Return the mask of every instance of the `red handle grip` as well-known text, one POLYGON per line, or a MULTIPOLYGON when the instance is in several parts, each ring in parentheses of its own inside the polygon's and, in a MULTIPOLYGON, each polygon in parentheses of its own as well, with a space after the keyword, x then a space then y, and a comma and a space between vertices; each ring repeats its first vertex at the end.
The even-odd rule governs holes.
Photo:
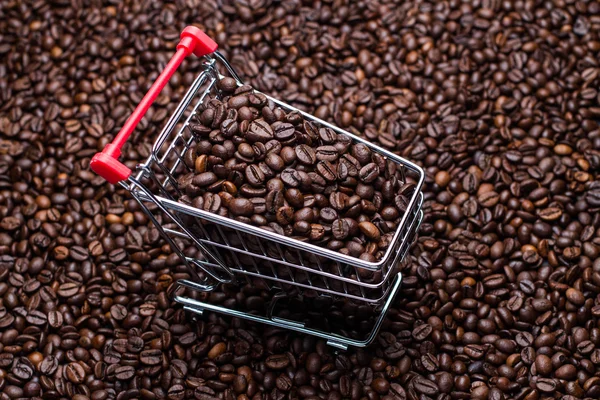
POLYGON ((188 26, 182 32, 177 47, 177 51, 128 119, 112 142, 106 145, 102 152, 96 153, 90 163, 91 169, 111 183, 115 184, 128 178, 132 171, 118 160, 123 146, 156 98, 185 58, 191 54, 201 57, 214 52, 218 46, 212 39, 199 29, 193 26, 188 26))

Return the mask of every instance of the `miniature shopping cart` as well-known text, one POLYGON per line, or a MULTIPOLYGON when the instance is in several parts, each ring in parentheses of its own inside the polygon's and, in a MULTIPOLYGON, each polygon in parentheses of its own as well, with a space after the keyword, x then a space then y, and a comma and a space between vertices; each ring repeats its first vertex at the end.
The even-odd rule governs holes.
POLYGON ((228 62, 217 50, 217 44, 196 27, 187 27, 183 32, 175 54, 113 141, 91 159, 91 168, 111 183, 119 184, 130 192, 187 268, 190 279, 177 282, 173 297, 188 310, 201 314, 206 310, 317 336, 326 340, 329 345, 344 349, 350 346, 365 346, 374 339, 400 286, 401 278, 400 270, 404 257, 414 240, 423 215, 421 209, 423 198, 421 190, 424 179, 423 170, 415 164, 332 125, 271 97, 266 97, 286 112, 296 111, 318 126, 331 128, 339 135, 346 135, 355 143, 362 143, 396 164, 405 181, 414 187, 404 215, 383 257, 378 262, 369 262, 312 244, 287 237, 209 212, 178 201, 182 194, 177 178, 190 171, 184 160, 187 151, 192 151, 197 140, 190 130, 190 120, 203 111, 210 99, 223 97, 216 83, 222 78, 216 65, 224 66, 227 73, 242 86, 242 81, 228 62), (192 53, 203 59, 201 71, 161 132, 148 159, 133 172, 118 160, 123 145, 167 82, 185 58, 192 53), (334 332, 310 321, 315 318, 314 308, 310 317, 293 317, 291 299, 297 309, 303 309, 296 304, 306 301, 316 305, 325 314, 334 306, 364 310, 366 305, 372 312, 364 337, 358 337, 343 328, 334 332), (226 302, 212 302, 210 295, 219 285, 229 291, 246 285, 268 291, 273 296, 261 312, 239 309, 226 302))

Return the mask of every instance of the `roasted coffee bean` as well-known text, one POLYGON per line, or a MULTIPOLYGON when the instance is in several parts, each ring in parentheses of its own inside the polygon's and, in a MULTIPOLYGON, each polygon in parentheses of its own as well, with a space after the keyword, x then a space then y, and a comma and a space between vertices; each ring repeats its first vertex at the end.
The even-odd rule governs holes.
POLYGON ((232 214, 239 216, 252 216, 254 213, 254 205, 250 200, 242 198, 238 198, 230 200, 228 207, 232 214))
POLYGON ((317 170, 320 176, 327 182, 335 182, 338 178, 337 171, 333 164, 328 161, 320 161, 317 165, 317 170))
POLYGON ((390 384, 389 395, 391 395, 396 400, 405 400, 407 397, 406 392, 402 386, 400 384, 396 383, 392 383, 390 384))
POLYGON ((556 390, 557 384, 553 379, 545 378, 539 378, 536 383, 536 388, 540 391, 544 393, 552 393, 556 390))
POLYGON ((344 193, 339 192, 335 192, 330 195, 329 201, 332 207, 337 211, 343 211, 348 207, 349 197, 344 193))
POLYGON ((208 186, 214 183, 218 180, 218 178, 215 173, 209 171, 209 172, 200 173, 200 174, 194 176, 192 183, 193 184, 199 187, 203 187, 208 186))
POLYGON ((309 233, 309 238, 312 240, 317 241, 322 240, 325 235, 325 229, 323 225, 319 224, 311 224, 310 232, 309 233))
POLYGON ((229 99, 228 103, 227 103, 230 108, 237 109, 244 107, 249 105, 249 100, 247 95, 241 94, 243 95, 234 96, 229 99))
POLYGON ((194 169, 196 173, 200 173, 201 174, 207 171, 208 165, 208 159, 207 155, 204 154, 200 154, 195 160, 194 165, 194 169))
POLYGON ((277 154, 273 152, 269 152, 271 153, 268 153, 265 159, 265 163, 274 171, 276 172, 280 172, 284 169, 285 165, 285 163, 281 157, 277 154))
POLYGON ((289 359, 287 355, 283 354, 279 355, 273 355, 266 358, 265 363, 266 367, 270 369, 279 370, 285 369, 289 364, 289 359))
POLYGON ((319 136, 323 143, 328 145, 331 144, 335 143, 337 138, 337 135, 333 129, 325 127, 319 129, 318 134, 319 132, 319 136))
POLYGON ((274 132, 270 125, 265 121, 261 119, 257 119, 259 120, 252 121, 248 127, 245 137, 248 141, 252 143, 256 142, 260 142, 264 143, 272 139, 274 135, 274 132))
POLYGON ((124 320, 127 315, 127 309, 124 305, 116 304, 111 307, 110 313, 113 318, 117 320, 124 320))
POLYGON ((275 126, 274 131, 274 138, 280 141, 285 142, 289 140, 294 137, 295 133, 295 129, 293 125, 289 123, 280 123, 275 126))
POLYGON ((379 240, 381 236, 379 230, 373 223, 366 221, 359 223, 358 226, 361 231, 365 236, 374 241, 379 241, 379 240))
POLYGON ((250 185, 255 187, 259 187, 263 185, 265 181, 265 175, 261 169, 256 165, 249 165, 245 170, 246 179, 250 185))
POLYGON ((132 378, 135 374, 135 369, 131 366, 120 366, 115 369, 114 374, 115 372, 115 378, 119 380, 128 380, 132 378))
POLYGON ((266 201, 266 211, 272 214, 275 214, 279 208, 283 207, 284 203, 284 193, 280 190, 272 190, 267 194, 266 201))
POLYGON ((289 169, 284 169, 281 174, 281 179, 285 185, 295 188, 300 186, 301 182, 301 177, 300 173, 296 170, 288 168, 289 169))
POLYGON ((420 341, 426 339, 432 331, 432 327, 428 324, 422 324, 417 327, 413 330, 412 335, 415 339, 420 341))
POLYGON ((34 371, 33 365, 32 365, 31 361, 26 358, 18 358, 14 360, 11 370, 12 374, 17 378, 25 381, 30 379, 33 375, 34 371))
POLYGON ((435 382, 420 376, 416 376, 413 381, 414 390, 419 393, 430 396, 434 396, 438 394, 439 390, 435 382))
MULTIPOLYGON (((337 149, 333 146, 321 146, 316 148, 316 159, 319 161, 325 161, 334 162, 338 159, 339 155, 339 153, 337 149)), ((339 165, 343 165, 345 164, 341 164, 339 165)))
POLYGON ((286 375, 281 374, 283 375, 278 376, 276 382, 276 386, 279 390, 283 392, 287 392, 293 387, 293 383, 291 379, 286 375))
POLYGON ((370 163, 361 168, 359 172, 359 177, 362 182, 367 183, 373 182, 379 175, 379 167, 374 163, 370 163))
POLYGON ((302 163, 308 165, 312 165, 316 163, 317 157, 314 149, 310 147, 305 144, 301 144, 295 148, 296 156, 298 160, 302 163))
POLYGON ((277 209, 276 213, 276 217, 277 221, 280 225, 287 225, 293 223, 294 219, 294 211, 292 207, 290 207, 284 206, 277 209))
POLYGON ((235 80, 235 79, 228 77, 224 77, 224 78, 218 81, 218 88, 223 91, 228 92, 233 92, 238 86, 235 80))
POLYGON ((86 375, 84 369, 79 363, 73 362, 67 365, 65 370, 66 378, 71 382, 75 384, 81 384, 84 380, 86 375))
POLYGON ((333 237, 339 240, 343 240, 347 238, 349 236, 350 232, 350 228, 348 222, 344 219, 337 219, 332 222, 332 228, 331 226, 333 237))

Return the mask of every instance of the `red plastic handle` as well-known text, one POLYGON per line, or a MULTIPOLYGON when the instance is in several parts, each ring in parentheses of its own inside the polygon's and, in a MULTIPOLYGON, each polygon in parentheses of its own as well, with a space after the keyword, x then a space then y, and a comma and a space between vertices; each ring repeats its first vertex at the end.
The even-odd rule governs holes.
POLYGON ((156 98, 185 58, 191 54, 201 57, 215 52, 218 46, 215 42, 202 31, 194 26, 188 26, 182 32, 177 47, 177 51, 128 119, 112 142, 106 145, 102 152, 96 153, 90 163, 91 169, 111 183, 115 184, 128 178, 132 171, 118 160, 123 146, 156 98))

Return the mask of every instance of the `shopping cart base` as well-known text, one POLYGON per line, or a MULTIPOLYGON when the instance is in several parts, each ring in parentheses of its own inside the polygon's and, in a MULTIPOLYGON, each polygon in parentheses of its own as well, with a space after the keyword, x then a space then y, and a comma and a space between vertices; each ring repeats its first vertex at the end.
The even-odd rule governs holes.
MULTIPOLYGON (((381 327, 387 312, 393 301, 398 291, 401 284, 401 274, 397 274, 389 294, 378 315, 368 336, 363 340, 354 339, 338 335, 307 327, 303 323, 271 315, 274 307, 270 307, 266 316, 260 316, 208 303, 195 300, 184 296, 176 295, 173 300, 183 305, 185 310, 190 311, 202 316, 206 310, 254 322, 258 322, 279 328, 283 328, 325 339, 327 344, 341 350, 347 350, 349 346, 358 347, 364 347, 369 345, 374 339, 381 327)), ((181 280, 176 283, 175 293, 179 292, 179 288, 186 288, 192 290, 204 292, 206 291, 203 286, 191 281, 185 280, 181 280)))

